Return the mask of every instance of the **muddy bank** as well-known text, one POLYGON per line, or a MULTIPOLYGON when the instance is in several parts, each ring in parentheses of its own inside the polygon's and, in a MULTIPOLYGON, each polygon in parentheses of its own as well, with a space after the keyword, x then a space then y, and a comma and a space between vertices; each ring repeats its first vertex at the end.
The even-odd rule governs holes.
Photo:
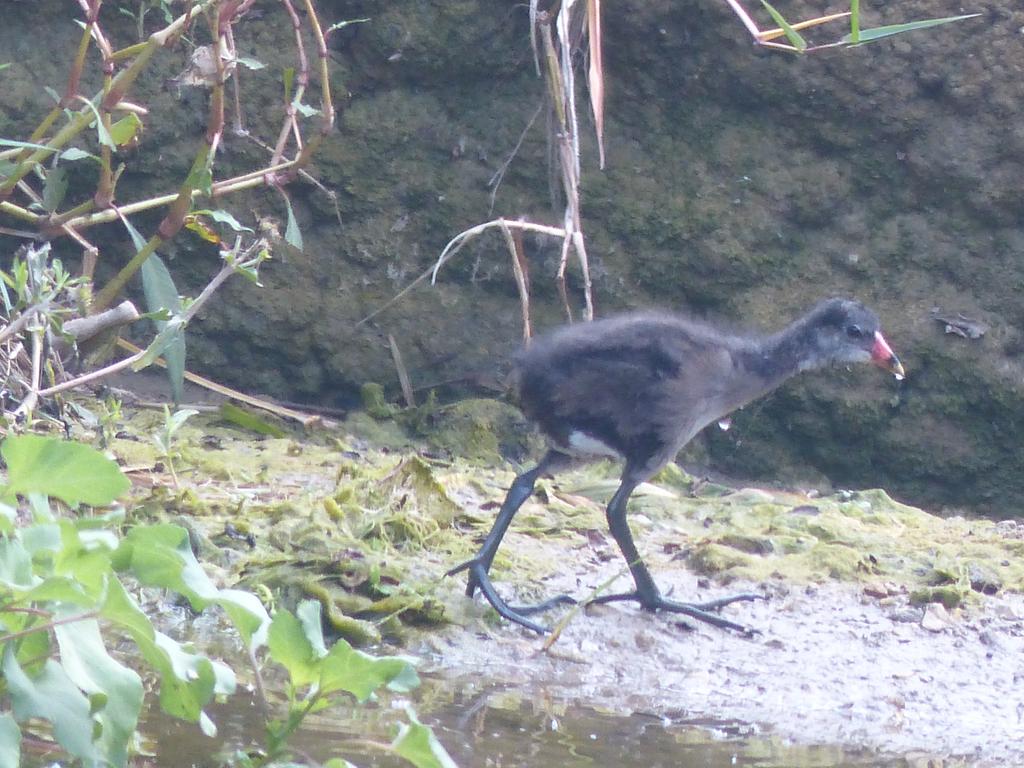
MULTIPOLYGON (((404 414, 407 422, 431 422, 431 436, 412 438, 389 418, 371 419, 365 413, 304 435, 253 438, 215 412, 196 415, 182 428, 171 457, 158 453, 148 435, 162 428, 163 411, 124 404, 125 425, 109 443, 135 484, 135 519, 170 519, 189 528, 203 566, 222 584, 267 590, 284 606, 312 596, 321 601, 331 630, 358 643, 418 654, 455 690, 508 686, 529 700, 549 699, 617 714, 645 713, 674 720, 746 721, 793 742, 869 749, 919 765, 1024 765, 1024 524, 941 517, 893 501, 883 491, 846 491, 824 496, 777 489, 735 489, 694 478, 673 466, 635 492, 629 517, 638 545, 661 588, 676 599, 703 601, 737 591, 755 591, 770 599, 724 608, 726 616, 760 631, 751 638, 699 625, 688 632, 675 617, 647 615, 626 604, 550 616, 552 623, 570 616, 554 645, 498 618, 482 601, 463 597, 464 578, 445 578, 444 572, 476 551, 515 472, 497 457, 500 442, 471 403, 429 414, 404 414), (474 448, 472 461, 453 455, 452 445, 474 448)), ((616 487, 617 466, 597 463, 538 483, 536 495, 523 506, 493 564, 498 591, 523 603, 564 591, 577 597, 629 588, 628 576, 605 522, 603 506, 616 487)), ((504 419, 507 407, 491 402, 485 412, 504 419)))
MULTIPOLYGON (((672 719, 710 717, 748 722, 801 745, 834 744, 905 757, 911 765, 1006 766, 1024 764, 1024 600, 1014 595, 965 612, 935 631, 921 627, 922 611, 897 602, 885 606, 851 585, 832 584, 808 588, 775 587, 771 602, 735 605, 727 614, 762 631, 750 639, 702 626, 682 631, 670 617, 653 617, 631 608, 604 606, 572 621, 548 652, 541 651, 544 641, 512 626, 488 627, 481 620, 469 620, 464 628, 452 628, 426 642, 431 663, 448 676, 504 681, 525 697, 548 697, 623 713, 641 712, 672 719)), ((660 563, 656 578, 679 597, 709 598, 728 592, 722 589, 699 589, 692 574, 660 563)), ((617 572, 619 567, 614 563, 581 573, 583 591, 617 572)), ((575 575, 546 581, 545 587, 581 592, 575 575)))

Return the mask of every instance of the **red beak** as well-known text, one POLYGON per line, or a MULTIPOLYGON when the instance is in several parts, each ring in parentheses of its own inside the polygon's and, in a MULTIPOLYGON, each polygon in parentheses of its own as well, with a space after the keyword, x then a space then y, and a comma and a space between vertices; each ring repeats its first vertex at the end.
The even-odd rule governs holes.
POLYGON ((875 337, 875 342, 871 352, 872 361, 877 365, 889 371, 895 375, 897 379, 901 379, 905 377, 905 371, 901 363, 880 332, 876 330, 875 337))

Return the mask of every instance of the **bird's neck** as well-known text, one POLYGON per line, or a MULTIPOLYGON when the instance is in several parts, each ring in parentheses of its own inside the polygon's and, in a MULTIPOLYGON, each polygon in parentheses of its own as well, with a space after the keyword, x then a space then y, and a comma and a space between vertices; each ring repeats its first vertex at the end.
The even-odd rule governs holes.
POLYGON ((815 352, 812 323, 806 318, 800 318, 779 332, 759 340, 744 361, 745 366, 761 380, 764 392, 770 391, 798 373, 820 367, 824 363, 815 352))

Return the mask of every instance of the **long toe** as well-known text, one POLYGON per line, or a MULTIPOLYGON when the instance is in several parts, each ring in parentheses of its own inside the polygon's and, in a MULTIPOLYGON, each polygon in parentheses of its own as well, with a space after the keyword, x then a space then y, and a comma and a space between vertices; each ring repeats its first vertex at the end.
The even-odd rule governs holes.
POLYGON ((649 610, 679 613, 697 620, 720 628, 733 630, 746 635, 757 634, 756 630, 726 619, 714 613, 708 612, 703 605, 684 603, 660 599, 656 604, 643 606, 649 610))
MULTIPOLYGON (((741 594, 699 604, 687 603, 666 600, 659 595, 651 596, 642 595, 637 591, 626 592, 600 596, 588 601, 587 605, 624 601, 638 601, 645 610, 653 612, 663 611, 682 614, 717 627, 729 629, 749 635, 757 632, 736 622, 730 621, 710 612, 735 602, 767 599, 762 596, 753 594, 741 594)), ((692 627, 684 622, 687 629, 692 627)))
POLYGON ((576 605, 577 601, 569 595, 563 594, 549 599, 535 605, 517 606, 509 606, 510 610, 523 615, 530 615, 546 611, 561 605, 576 605))
POLYGON ((501 617, 541 634, 547 634, 550 629, 529 619, 521 612, 507 604, 498 594, 484 568, 483 563, 475 563, 470 568, 470 585, 478 587, 487 600, 501 617))
POLYGON ((738 602, 751 602, 759 600, 768 601, 767 596, 754 593, 742 593, 702 603, 689 604, 696 608, 705 611, 716 611, 728 605, 738 602))
POLYGON ((643 603, 644 601, 638 592, 634 590, 629 592, 601 595, 586 601, 586 605, 602 604, 625 601, 635 601, 643 603))

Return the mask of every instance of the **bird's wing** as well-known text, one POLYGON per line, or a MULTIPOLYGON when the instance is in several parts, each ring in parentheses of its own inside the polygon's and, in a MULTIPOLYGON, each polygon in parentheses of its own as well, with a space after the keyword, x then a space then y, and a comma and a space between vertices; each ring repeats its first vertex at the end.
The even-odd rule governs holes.
POLYGON ((591 344, 580 343, 541 350, 535 359, 527 361, 520 374, 519 393, 521 407, 558 444, 567 445, 572 431, 580 432, 609 446, 622 455, 641 463, 670 452, 720 413, 707 416, 720 386, 719 381, 731 365, 728 353, 683 334, 668 334, 664 333, 633 333, 621 338, 604 336, 591 344))

